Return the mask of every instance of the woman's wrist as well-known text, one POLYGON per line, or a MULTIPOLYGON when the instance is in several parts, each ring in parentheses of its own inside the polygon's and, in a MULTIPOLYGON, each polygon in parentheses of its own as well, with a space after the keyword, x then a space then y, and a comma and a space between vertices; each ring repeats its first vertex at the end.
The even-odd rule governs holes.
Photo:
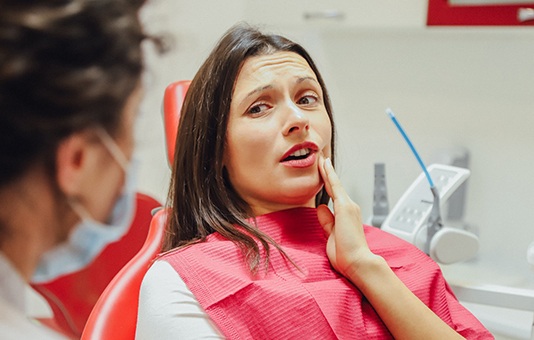
POLYGON ((367 253, 362 255, 349 266, 344 275, 361 290, 365 290, 365 287, 377 280, 381 279, 391 271, 387 263, 384 258, 369 251, 367 253))

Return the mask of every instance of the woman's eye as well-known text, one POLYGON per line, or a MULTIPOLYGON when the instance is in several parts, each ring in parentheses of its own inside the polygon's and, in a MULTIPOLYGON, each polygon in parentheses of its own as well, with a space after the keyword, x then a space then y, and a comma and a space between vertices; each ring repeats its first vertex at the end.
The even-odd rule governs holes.
POLYGON ((267 104, 257 104, 250 107, 250 108, 248 111, 249 114, 260 114, 269 108, 267 104))
POLYGON ((298 100, 298 104, 305 105, 310 105, 315 104, 318 100, 319 99, 315 96, 311 95, 307 95, 302 97, 298 100))

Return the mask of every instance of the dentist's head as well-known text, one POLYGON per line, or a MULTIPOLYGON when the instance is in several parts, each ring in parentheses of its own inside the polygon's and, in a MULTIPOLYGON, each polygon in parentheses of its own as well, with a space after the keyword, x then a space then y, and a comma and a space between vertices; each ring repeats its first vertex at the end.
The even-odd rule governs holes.
POLYGON ((140 78, 143 66, 141 44, 145 37, 137 14, 144 1, 138 0, 95 1, 91 0, 39 1, 2 0, 0 20, 0 253, 25 280, 48 280, 86 265, 106 243, 121 236, 127 228, 133 207, 129 165, 134 145, 134 121, 141 94, 140 78))

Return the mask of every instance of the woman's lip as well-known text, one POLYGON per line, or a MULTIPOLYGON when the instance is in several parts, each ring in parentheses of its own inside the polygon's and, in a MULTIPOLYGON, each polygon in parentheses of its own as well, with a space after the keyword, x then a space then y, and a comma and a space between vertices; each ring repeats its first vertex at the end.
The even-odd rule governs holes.
POLYGON ((306 168, 312 166, 316 163, 317 153, 315 152, 311 152, 306 158, 302 159, 296 159, 280 162, 285 166, 295 168, 306 168))
POLYGON ((318 146, 315 143, 311 142, 302 142, 304 143, 297 144, 292 147, 284 154, 280 160, 280 162, 284 162, 284 160, 290 156, 293 153, 299 150, 304 149, 310 149, 311 153, 314 153, 319 150, 318 146))

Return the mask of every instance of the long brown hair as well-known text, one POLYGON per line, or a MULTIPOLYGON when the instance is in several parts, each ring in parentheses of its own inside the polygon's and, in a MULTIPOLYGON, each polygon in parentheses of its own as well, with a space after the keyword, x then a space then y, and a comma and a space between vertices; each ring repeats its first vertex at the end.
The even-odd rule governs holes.
MULTIPOLYGON (((247 218, 253 217, 250 207, 235 191, 228 179, 223 162, 227 126, 231 100, 236 80, 241 67, 246 59, 253 56, 269 54, 281 51, 287 51, 297 53, 305 59, 316 75, 324 95, 324 104, 332 124, 332 158, 334 153, 334 128, 330 100, 323 80, 314 62, 302 46, 278 35, 265 34, 247 25, 241 24, 233 27, 223 36, 199 70, 190 85, 182 109, 175 149, 174 163, 168 202, 171 212, 169 218, 163 250, 167 250, 204 240, 208 235, 217 232, 239 246, 252 272, 255 272, 261 262, 260 250, 257 240, 265 250, 265 264, 269 259, 269 243, 281 251, 278 244, 259 230, 246 222, 247 218)), ((327 203, 330 199, 323 188, 316 196, 316 204, 327 203)))

